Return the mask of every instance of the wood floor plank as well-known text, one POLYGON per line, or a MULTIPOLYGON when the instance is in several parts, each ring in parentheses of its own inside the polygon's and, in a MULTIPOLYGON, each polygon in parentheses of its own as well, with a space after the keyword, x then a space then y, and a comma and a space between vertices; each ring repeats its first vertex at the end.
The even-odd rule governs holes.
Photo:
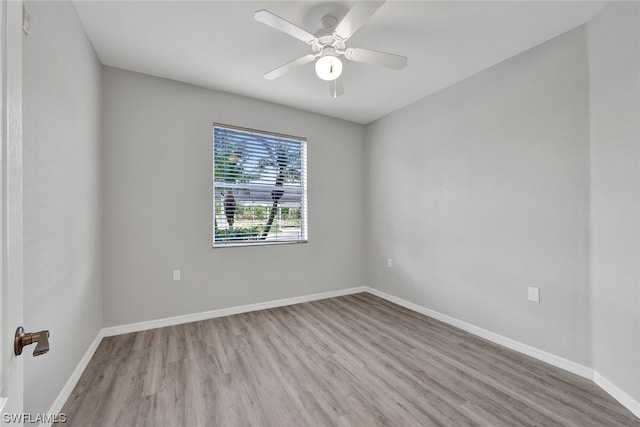
POLYGON ((105 338, 99 347, 62 410, 68 417, 67 426, 339 426, 519 426, 640 427, 640 421, 592 382, 366 293, 358 294, 105 338))

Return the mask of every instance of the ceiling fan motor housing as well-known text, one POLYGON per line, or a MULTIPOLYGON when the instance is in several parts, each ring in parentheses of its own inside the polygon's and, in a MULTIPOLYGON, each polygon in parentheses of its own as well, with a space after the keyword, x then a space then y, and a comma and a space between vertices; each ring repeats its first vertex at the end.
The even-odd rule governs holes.
POLYGON ((329 55, 338 56, 344 54, 345 44, 344 40, 335 33, 335 27, 338 22, 336 18, 330 15, 325 15, 321 20, 323 27, 315 33, 316 39, 312 43, 312 49, 315 54, 319 54, 319 56, 324 56, 329 55))

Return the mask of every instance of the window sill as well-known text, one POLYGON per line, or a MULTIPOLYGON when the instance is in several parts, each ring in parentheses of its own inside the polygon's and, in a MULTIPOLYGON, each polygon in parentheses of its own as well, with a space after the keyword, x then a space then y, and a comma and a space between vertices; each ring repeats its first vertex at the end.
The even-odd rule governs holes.
POLYGON ((308 240, 296 240, 294 241, 274 241, 254 243, 240 243, 242 242, 234 243, 222 243, 214 244, 212 248, 214 249, 218 249, 232 247, 242 247, 261 246, 265 246, 284 245, 293 244, 308 243, 308 240))

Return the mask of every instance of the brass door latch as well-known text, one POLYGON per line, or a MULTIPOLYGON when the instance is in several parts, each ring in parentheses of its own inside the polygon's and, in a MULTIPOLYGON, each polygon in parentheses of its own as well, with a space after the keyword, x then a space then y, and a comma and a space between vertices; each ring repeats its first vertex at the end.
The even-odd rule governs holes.
POLYGON ((14 351, 15 355, 21 355, 24 347, 37 341, 37 345, 33 353, 33 357, 47 353, 49 350, 49 342, 48 340, 49 334, 48 330, 32 333, 25 333, 23 326, 17 328, 14 340, 14 351))

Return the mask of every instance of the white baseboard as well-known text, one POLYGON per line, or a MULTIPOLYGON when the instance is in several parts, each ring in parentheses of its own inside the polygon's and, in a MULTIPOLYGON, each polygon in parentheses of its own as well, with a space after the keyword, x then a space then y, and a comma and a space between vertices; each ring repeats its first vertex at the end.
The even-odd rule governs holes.
MULTIPOLYGON (((409 309, 436 319, 511 349, 545 362, 593 381, 634 414, 640 418, 640 403, 597 372, 590 368, 553 354, 519 342, 452 317, 402 299, 367 286, 361 286, 346 289, 258 303, 154 320, 104 328, 99 332, 63 388, 49 411, 50 414, 58 414, 62 409, 103 338, 108 336, 112 336, 162 327, 176 325, 219 317, 284 306, 353 294, 362 292, 366 292, 409 309)), ((52 424, 40 424, 41 427, 47 427, 52 424)))
MULTIPOLYGON (((213 318, 278 307, 319 300, 358 293, 367 291, 365 286, 313 294, 234 307, 161 319, 105 328, 101 329, 52 405, 48 414, 59 414, 101 342, 104 337, 112 336, 162 327, 175 325, 213 318)), ((46 424, 40 424, 40 427, 50 427, 51 423, 46 424)))
POLYGON ((629 410, 640 419, 640 403, 607 379, 598 372, 594 370, 594 376, 593 380, 596 384, 629 410))
POLYGON ((593 369, 553 354, 522 343, 463 321, 402 299, 370 287, 365 287, 367 292, 393 303, 441 321, 493 342, 547 363, 559 368, 591 380, 635 415, 640 418, 640 403, 593 369))
POLYGON ((455 318, 421 306, 372 288, 367 287, 367 292, 404 307, 436 319, 508 348, 527 355, 588 379, 593 380, 593 370, 590 368, 569 360, 525 344, 474 325, 455 318))
POLYGON ((335 297, 357 293, 366 292, 366 287, 362 286, 335 291, 332 291, 308 295, 239 306, 226 308, 203 312, 135 323, 112 327, 103 328, 102 332, 104 336, 111 336, 157 328, 176 325, 236 314, 290 305, 335 297))
MULTIPOLYGON (((92 358, 103 338, 102 330, 100 330, 71 375, 64 386, 48 412, 48 414, 59 414, 62 410, 64 405, 70 396, 84 371, 92 358)), ((48 427, 52 425, 51 421, 50 423, 41 423, 39 427, 48 427)))

